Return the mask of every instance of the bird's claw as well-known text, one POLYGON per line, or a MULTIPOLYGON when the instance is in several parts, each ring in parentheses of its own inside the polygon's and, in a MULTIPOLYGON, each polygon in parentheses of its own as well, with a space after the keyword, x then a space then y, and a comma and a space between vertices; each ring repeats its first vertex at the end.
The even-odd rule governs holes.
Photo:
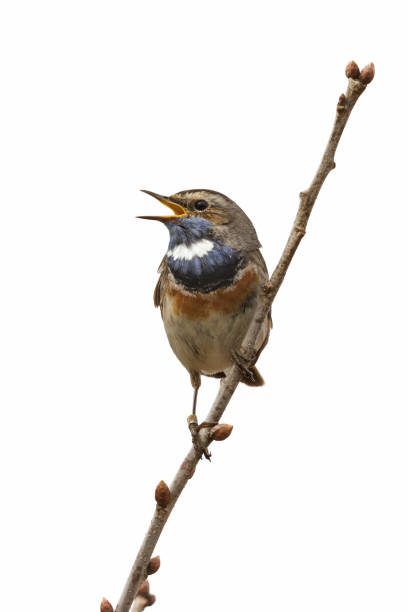
POLYGON ((203 422, 199 425, 195 414, 190 414, 187 419, 188 426, 191 434, 192 440, 193 445, 197 452, 199 452, 203 454, 207 460, 211 461, 211 454, 206 446, 202 444, 199 434, 200 430, 205 427, 211 427, 216 423, 203 422))
POLYGON ((218 424, 217 422, 212 422, 204 421, 198 425, 198 431, 199 431, 204 428, 211 428, 218 424))
POLYGON ((256 362, 256 358, 252 356, 251 357, 245 356, 238 350, 232 349, 231 354, 233 361, 238 367, 242 374, 244 378, 254 381, 255 379, 252 369, 256 362))
POLYGON ((262 291, 264 296, 265 295, 267 297, 271 295, 272 293, 274 288, 270 280, 263 286, 262 291))

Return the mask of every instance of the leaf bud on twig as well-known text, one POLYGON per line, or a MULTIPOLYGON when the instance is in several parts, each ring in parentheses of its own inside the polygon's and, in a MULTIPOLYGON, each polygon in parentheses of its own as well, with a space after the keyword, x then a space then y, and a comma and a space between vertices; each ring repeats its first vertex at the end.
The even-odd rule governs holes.
POLYGON ((150 589, 149 581, 147 580, 146 580, 142 582, 137 593, 139 595, 143 595, 143 596, 149 593, 150 589))
POLYGON ((156 573, 160 567, 160 556, 156 556, 156 557, 151 558, 147 566, 146 571, 148 575, 150 575, 156 573))
POLYGON ((345 71, 346 77, 354 79, 358 79, 360 75, 360 71, 358 65, 353 61, 352 61, 347 64, 345 71))
POLYGON ((210 436, 212 440, 218 441, 222 441, 228 438, 232 432, 233 426, 228 424, 218 424, 211 428, 210 432, 210 436))
POLYGON ((340 112, 344 111, 345 107, 346 97, 344 93, 342 93, 339 97, 339 98, 337 106, 337 111, 340 112))
POLYGON ((107 599, 103 598, 100 607, 100 612, 113 612, 113 608, 111 604, 107 599))
POLYGON ((157 503, 160 507, 164 508, 168 505, 171 496, 170 491, 166 483, 162 479, 158 484, 155 491, 155 499, 157 503))
POLYGON ((362 69, 360 76, 360 81, 364 84, 368 84, 373 80, 375 73, 375 67, 373 63, 370 63, 362 69))

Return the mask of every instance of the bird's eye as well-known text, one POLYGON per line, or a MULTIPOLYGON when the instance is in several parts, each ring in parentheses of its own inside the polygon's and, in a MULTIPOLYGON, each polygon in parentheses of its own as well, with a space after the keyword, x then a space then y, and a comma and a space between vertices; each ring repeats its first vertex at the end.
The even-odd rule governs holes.
POLYGON ((195 209, 199 211, 203 211, 204 210, 208 207, 208 203, 204 200, 199 200, 195 202, 195 209))

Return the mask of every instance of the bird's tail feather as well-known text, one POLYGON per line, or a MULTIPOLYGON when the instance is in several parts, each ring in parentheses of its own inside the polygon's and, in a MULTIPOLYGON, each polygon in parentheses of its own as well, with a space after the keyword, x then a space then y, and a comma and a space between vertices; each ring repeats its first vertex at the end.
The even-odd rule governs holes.
POLYGON ((249 370, 249 373, 242 372, 241 377, 241 382, 249 386, 262 386, 265 384, 262 376, 256 367, 252 366, 249 370))
MULTIPOLYGON (((241 377, 240 382, 241 382, 249 386, 263 386, 265 383, 263 377, 255 366, 253 366, 248 370, 248 374, 244 371, 241 372, 241 377)), ((217 372, 212 374, 208 374, 208 376, 216 378, 225 378, 225 372, 217 372)))

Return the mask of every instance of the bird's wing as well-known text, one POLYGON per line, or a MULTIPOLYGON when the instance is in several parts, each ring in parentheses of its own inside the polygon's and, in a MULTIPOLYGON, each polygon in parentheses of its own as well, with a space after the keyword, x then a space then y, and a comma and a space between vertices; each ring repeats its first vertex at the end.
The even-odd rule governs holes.
POLYGON ((168 276, 168 269, 166 261, 164 257, 158 269, 160 275, 154 291, 153 297, 154 301, 154 306, 156 307, 160 306, 161 310, 167 284, 168 276))
MULTIPOLYGON (((268 270, 264 259, 260 250, 254 250, 256 251, 251 251, 248 255, 249 260, 254 263, 257 267, 261 275, 261 281, 264 285, 268 282, 269 278, 268 270)), ((270 333, 270 329, 273 327, 271 312, 270 308, 267 317, 269 323, 267 332, 263 341, 256 354, 256 360, 257 360, 268 342, 270 333)))
POLYGON ((269 280, 269 276, 267 267, 261 251, 258 249, 248 252, 247 255, 247 261, 255 264, 260 272, 262 277, 261 281, 265 283, 269 280))
MULTIPOLYGON (((258 249, 248 253, 248 260, 256 265, 261 275, 261 283, 266 284, 269 280, 269 275, 267 267, 261 251, 258 249)), ((271 309, 270 311, 269 309, 268 318, 270 322, 270 327, 272 327, 271 309)))

